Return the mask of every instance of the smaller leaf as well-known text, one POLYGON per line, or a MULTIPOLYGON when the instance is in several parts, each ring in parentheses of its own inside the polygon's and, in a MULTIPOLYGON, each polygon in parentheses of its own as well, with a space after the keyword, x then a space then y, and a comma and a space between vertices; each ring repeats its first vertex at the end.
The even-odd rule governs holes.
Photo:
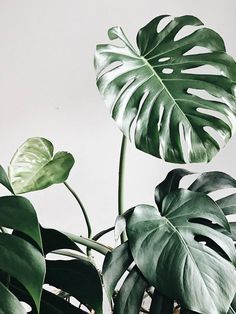
POLYGON ((126 279, 125 280, 114 302, 114 314, 122 314, 126 313, 133 314, 137 314, 140 312, 140 308, 142 303, 143 297, 145 290, 148 286, 146 281, 141 273, 137 267, 135 266, 130 272, 126 279))
POLYGON ((17 150, 12 159, 9 168, 9 178, 14 191, 16 194, 20 194, 43 189, 57 183, 61 183, 65 182, 74 163, 74 158, 69 152, 59 152, 53 155, 53 151, 54 149, 52 143, 46 139, 38 137, 28 139, 18 150, 17 150))
POLYGON ((218 200, 216 202, 220 208, 221 208, 225 215, 227 215, 236 214, 236 194, 233 194, 218 200))
POLYGON ((159 209, 161 209, 162 200, 163 200, 166 195, 170 192, 178 189, 179 187, 179 183, 182 178, 187 175, 194 174, 184 169, 175 169, 171 171, 170 171, 164 180, 160 184, 156 186, 155 191, 155 201, 159 209))
POLYGON ((216 171, 212 171, 214 172, 206 172, 202 174, 192 183, 188 189, 192 191, 206 193, 206 194, 222 189, 231 188, 235 188, 236 186, 236 180, 227 174, 222 172, 216 171))
POLYGON ((134 208, 130 208, 130 209, 126 211, 126 212, 121 215, 120 215, 116 218, 115 225, 115 230, 114 232, 115 236, 115 240, 117 241, 122 233, 125 232, 126 226, 126 222, 128 218, 132 215, 134 208))
POLYGON ((153 295, 150 310, 150 314, 173 314, 174 302, 174 300, 172 300, 163 295, 161 295, 155 288, 155 291, 153 295))
POLYGON ((0 164, 0 183, 4 186, 12 193, 13 193, 13 191, 9 180, 7 174, 2 166, 0 164))
POLYGON ((103 278, 105 289, 106 290, 109 301, 112 299, 112 296, 117 284, 121 278, 122 276, 131 264, 133 260, 129 247, 128 242, 123 243, 123 244, 116 248, 111 252, 107 253, 103 264, 102 275, 103 273, 103 278))
POLYGON ((15 313, 20 314, 26 314, 26 312, 25 310, 17 298, 0 282, 0 293, 1 297, 0 308, 0 313, 5 314, 15 313))
POLYGON ((95 310, 96 314, 102 314, 102 286, 100 277, 98 272, 94 265, 90 261, 89 259, 82 256, 75 260, 68 260, 46 261, 47 271, 46 275, 45 282, 62 290, 68 293, 73 296, 77 299, 82 303, 91 306, 95 310))

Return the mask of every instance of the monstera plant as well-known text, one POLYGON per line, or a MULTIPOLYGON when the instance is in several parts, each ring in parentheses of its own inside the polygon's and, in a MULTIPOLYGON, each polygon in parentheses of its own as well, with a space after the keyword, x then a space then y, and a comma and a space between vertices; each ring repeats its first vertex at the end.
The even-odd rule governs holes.
POLYGON ((8 191, 9 195, 0 197, 0 243, 1 247, 0 262, 0 313, 13 314, 74 314, 91 313, 137 314, 141 313, 160 314, 236 314, 236 253, 235 249, 236 225, 231 215, 236 214, 236 193, 216 199, 210 193, 220 190, 236 188, 236 180, 222 172, 206 172, 195 178, 190 186, 184 187, 181 181, 185 176, 195 175, 184 169, 173 169, 155 189, 154 197, 156 205, 141 204, 129 209, 124 205, 124 170, 127 139, 134 143, 138 149, 169 162, 176 163, 209 162, 231 137, 236 124, 236 62, 226 53, 223 39, 212 30, 204 27, 200 20, 192 16, 184 16, 173 19, 163 26, 163 22, 168 16, 161 16, 154 19, 139 31, 137 37, 137 49, 133 46, 119 27, 111 28, 108 33, 110 39, 118 39, 122 45, 103 44, 97 46, 95 60, 98 88, 123 135, 120 154, 118 194, 118 216, 114 225, 94 235, 88 215, 82 201, 67 181, 75 160, 69 152, 55 152, 51 141, 41 137, 30 138, 20 146, 12 158, 7 171, 0 167, 0 182, 8 191), (33 205, 22 194, 45 189, 54 184, 63 184, 74 198, 83 214, 87 228, 87 236, 76 235, 61 230, 49 229, 40 225, 33 205), (114 249, 102 243, 101 237, 112 230, 118 244, 114 249), (104 256, 102 269, 97 268, 93 250, 104 256), (186 26, 191 27, 191 34, 184 32, 186 26))

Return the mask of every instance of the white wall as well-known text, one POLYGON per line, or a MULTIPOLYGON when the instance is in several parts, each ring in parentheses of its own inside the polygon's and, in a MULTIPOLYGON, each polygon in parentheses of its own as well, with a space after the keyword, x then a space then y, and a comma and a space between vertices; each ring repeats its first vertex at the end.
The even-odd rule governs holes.
MULTIPOLYGON (((42 136, 51 140, 58 149, 70 151, 76 159, 76 164, 68 181, 79 193, 87 208, 94 228, 94 232, 112 225, 116 216, 117 204, 117 181, 118 157, 121 134, 110 117, 96 88, 93 66, 93 56, 96 43, 108 42, 106 31, 110 26, 121 25, 133 43, 137 30, 155 16, 167 13, 175 15, 193 14, 203 20, 207 26, 213 28, 222 35, 225 40, 229 53, 236 57, 235 26, 236 1, 190 0, 154 1, 121 0, 117 1, 105 0, 94 1, 68 0, 11 0, 0 0, 0 100, 1 106, 0 129, 0 163, 6 166, 17 147, 29 137, 42 136)), ((153 203, 153 190, 156 184, 163 179, 168 171, 177 166, 169 164, 136 150, 130 144, 127 159, 126 203, 128 208, 138 203, 153 203)), ((76 204, 62 184, 28 195, 33 202, 43 225, 50 226, 85 235, 86 229, 76 204)), ((210 164, 190 165, 184 167, 195 171, 222 170, 236 177, 235 155, 236 136, 215 158, 210 164)))

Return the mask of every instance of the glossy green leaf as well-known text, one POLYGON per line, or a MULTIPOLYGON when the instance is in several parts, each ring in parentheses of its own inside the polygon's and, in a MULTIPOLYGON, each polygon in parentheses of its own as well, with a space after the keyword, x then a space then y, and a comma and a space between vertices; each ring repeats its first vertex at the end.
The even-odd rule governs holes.
POLYGON ((140 272, 136 266, 130 271, 130 272, 119 291, 118 294, 115 299, 114 312, 114 314, 122 314, 126 313, 133 314, 139 314, 140 312, 140 308, 142 303, 143 297, 145 290, 147 287, 147 283, 143 276, 140 272))
POLYGON ((36 242, 41 249, 42 247, 42 243, 39 225, 36 213, 30 201, 23 197, 19 196, 5 196, 0 198, 0 225, 8 228, 17 230, 24 233, 36 242))
POLYGON ((155 289, 155 291, 153 295, 150 310, 150 314, 173 314, 174 305, 174 301, 162 295, 155 289))
POLYGON ((81 253, 83 253, 81 249, 69 238, 64 234, 58 231, 59 230, 45 228, 41 227, 41 233, 43 244, 43 250, 45 255, 53 251, 63 249, 69 249, 77 251, 81 253))
POLYGON ((181 163, 210 161, 220 148, 217 138, 211 131, 217 133, 226 143, 232 135, 236 112, 235 84, 236 78, 236 63, 225 51, 224 43, 221 37, 211 29, 204 28, 200 20, 192 16, 183 16, 175 18, 161 31, 157 31, 159 24, 166 16, 159 16, 142 28, 137 35, 137 43, 139 50, 135 49, 128 40, 120 27, 113 27, 108 32, 110 40, 118 39, 122 42, 122 46, 101 44, 96 47, 95 64, 98 88, 113 118, 125 136, 134 141, 137 148, 145 152, 170 162, 181 163), (191 26, 195 28, 191 34, 176 41, 176 37, 185 26, 191 26), (212 70, 203 71, 200 66, 211 66, 220 74, 212 74, 212 70), (203 53, 195 53, 190 51, 196 47, 201 47, 208 50, 203 53), (200 68, 198 73, 193 72, 193 68, 200 68), (134 140, 132 133, 134 128, 134 140))
POLYGON ((112 252, 108 252, 106 255, 103 265, 103 269, 102 270, 104 286, 107 293, 107 294, 109 301, 111 300, 117 284, 125 272, 131 264, 133 260, 129 247, 128 243, 126 242, 121 245, 113 250, 112 252))
POLYGON ((227 215, 236 214, 236 194, 232 194, 228 196, 227 196, 216 201, 216 202, 220 207, 226 216, 227 215))
POLYGON ((17 298, 0 282, 0 294, 1 298, 0 307, 0 313, 3 314, 16 314, 14 313, 21 314, 26 314, 26 312, 25 310, 17 298))
POLYGON ((9 179, 13 189, 16 194, 19 194, 46 188, 53 184, 65 182, 74 163, 74 158, 69 152, 59 152, 54 155, 53 153, 54 149, 52 143, 43 138, 35 137, 27 140, 16 152, 11 161, 9 168, 9 179))
POLYGON ((69 260, 65 261, 60 260, 54 261, 47 261, 46 265, 47 267, 47 271, 46 275, 45 282, 62 290, 68 293, 73 296, 81 302, 90 306, 96 311, 96 314, 102 314, 102 302, 103 298, 102 293, 102 287, 100 277, 97 270, 93 264, 91 263, 89 259, 81 256, 81 257, 75 260, 69 260))
POLYGON ((213 171, 211 172, 207 172, 203 173, 192 183, 188 189, 192 191, 205 193, 207 194, 218 190, 230 188, 235 188, 236 186, 236 180, 229 175, 225 173, 217 171, 213 171))
POLYGON ((162 202, 165 196, 170 192, 178 189, 180 181, 184 176, 192 174, 192 173, 184 169, 175 169, 171 171, 170 171, 166 177, 155 189, 155 201, 160 211, 162 202))
POLYGON ((15 278, 26 288, 36 304, 37 309, 39 309, 42 288, 45 272, 45 264, 43 255, 38 248, 42 248, 42 244, 39 226, 35 210, 29 201, 23 197, 19 196, 6 196, 4 197, 0 197, 0 225, 12 229, 16 230, 21 232, 35 242, 37 244, 37 248, 29 242, 15 235, 0 233, 0 245, 1 249, 0 260, 0 269, 15 278))
POLYGON ((45 266, 44 259, 41 253, 32 245, 26 241, 13 235, 7 234, 0 234, 0 245, 1 249, 0 264, 0 269, 9 274, 20 282, 27 289, 34 301, 38 310, 40 306, 40 301, 45 272, 45 266))
POLYGON ((0 183, 4 186, 12 193, 13 193, 13 191, 9 180, 7 174, 2 166, 0 166, 0 183))
POLYGON ((161 293, 177 301, 183 306, 193 311, 208 314, 221 314, 226 313, 235 294, 236 290, 235 282, 236 278, 235 268, 236 256, 234 245, 232 239, 226 235, 214 229, 215 224, 229 231, 229 225, 223 213, 217 204, 207 195, 186 190, 178 190, 167 195, 163 202, 161 216, 157 209, 148 205, 141 205, 137 206, 127 224, 127 232, 132 255, 137 266, 151 285, 157 287, 161 293), (212 227, 203 221, 213 222, 212 227))

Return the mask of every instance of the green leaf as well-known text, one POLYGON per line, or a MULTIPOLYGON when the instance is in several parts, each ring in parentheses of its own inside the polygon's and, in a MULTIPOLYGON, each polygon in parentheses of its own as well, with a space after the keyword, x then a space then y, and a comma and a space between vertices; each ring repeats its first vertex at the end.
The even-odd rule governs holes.
POLYGON ((40 301, 45 272, 45 266, 44 259, 41 253, 32 245, 26 241, 17 237, 13 235, 7 234, 0 234, 0 245, 1 249, 0 264, 0 269, 9 274, 16 279, 27 289, 34 301, 38 310, 40 306, 40 301))
POLYGON ((37 243, 40 248, 42 248, 42 243, 39 225, 36 213, 30 201, 23 197, 19 196, 5 196, 0 198, 0 226, 2 226, 22 232, 31 238, 37 243))
POLYGON ((59 152, 53 155, 53 151, 54 149, 52 143, 43 138, 35 137, 27 140, 16 152, 11 161, 9 168, 9 179, 15 193, 20 194, 32 191, 40 190, 48 187, 53 184, 62 183, 67 179, 70 171, 74 163, 74 158, 69 152, 59 152))
POLYGON ((236 222, 230 222, 229 225, 230 223, 230 228, 232 236, 232 238, 235 242, 236 240, 236 222))
POLYGON ((188 189, 192 191, 205 193, 207 194, 218 190, 230 188, 235 188, 236 186, 236 180, 229 175, 225 173, 217 171, 213 171, 211 172, 207 172, 203 173, 192 183, 188 189))
POLYGON ((139 51, 134 48, 128 40, 120 27, 111 28, 108 33, 110 40, 118 39, 122 42, 122 46, 108 45, 103 44, 97 46, 95 57, 95 66, 97 78, 97 86, 113 118, 125 136, 129 137, 135 144, 137 148, 147 153, 170 162, 181 163, 210 161, 220 148, 217 138, 210 130, 219 135, 226 144, 232 134, 236 112, 235 84, 236 78, 236 63, 225 51, 224 43, 221 37, 211 29, 202 27, 202 22, 194 16, 183 16, 175 18, 162 30, 158 33, 157 28, 159 24, 166 16, 159 16, 142 28, 137 35, 137 43, 139 51), (193 33, 178 40, 174 39, 181 29, 189 25, 195 27, 193 33), (202 70, 200 66, 211 66, 220 72, 216 75, 202 70), (190 50, 196 47, 202 47, 208 49, 207 53, 195 53, 190 50), (199 67, 198 73, 188 72, 199 67), (205 92, 204 96, 199 96, 199 91, 205 92), (134 140, 132 133, 134 128, 134 140))
POLYGON ((153 294, 150 310, 150 314, 173 314, 174 305, 174 301, 162 295, 155 289, 154 296, 153 294))
POLYGON ((83 253, 81 249, 68 237, 64 234, 54 229, 49 229, 41 227, 41 233, 43 244, 43 250, 45 255, 53 251, 61 249, 69 249, 77 251, 81 253, 83 253))
POLYGON ((184 176, 192 174, 192 173, 184 169, 175 169, 171 171, 170 171, 166 177, 155 189, 155 201, 160 211, 161 207, 161 205, 164 198, 169 192, 176 190, 179 188, 179 183, 180 181, 184 176))
MULTIPOLYGON (((74 306, 67 301, 55 294, 43 289, 41 301, 40 312, 40 314, 86 314, 89 312, 86 312, 74 306)), ((28 304, 32 309, 30 313, 34 314, 37 313, 35 306, 26 290, 22 287, 16 282, 11 282, 11 286, 10 287, 12 292, 21 300, 28 304)))
POLYGON ((103 265, 102 273, 103 275, 103 280, 106 292, 107 292, 109 302, 112 298, 113 293, 115 290, 117 284, 125 272, 131 264, 133 260, 129 247, 128 242, 126 242, 121 245, 113 250, 112 252, 108 252, 106 255, 103 265))
POLYGON ((81 257, 75 260, 70 260, 64 261, 60 260, 54 261, 46 261, 47 271, 46 275, 45 282, 60 289, 68 293, 78 299, 81 303, 86 304, 90 306, 95 310, 97 314, 102 314, 102 287, 100 277, 97 270, 94 266, 89 259, 81 256, 81 257))
POLYGON ((114 310, 114 314, 122 314, 126 313, 133 314, 139 314, 140 312, 140 308, 142 303, 143 297, 145 290, 147 287, 147 283, 143 276, 140 272, 136 266, 130 271, 130 272, 121 287, 116 298, 115 299, 114 310))
POLYGON ((41 236, 37 218, 34 208, 28 200, 20 196, 6 196, 4 197, 0 197, 0 225, 8 228, 16 230, 21 232, 35 242, 38 246, 37 248, 26 240, 14 235, 8 234, 0 233, 0 245, 1 249, 0 260, 0 269, 15 278, 27 289, 34 301, 38 310, 39 310, 40 300, 45 271, 45 264, 43 255, 38 248, 42 248, 41 236))
POLYGON ((220 208, 221 208, 225 215, 227 215, 236 214, 236 194, 232 194, 228 196, 227 196, 216 201, 216 202, 220 208))
POLYGON ((163 202, 162 216, 154 206, 144 205, 137 206, 127 224, 127 232, 131 250, 135 263, 151 285, 155 286, 164 295, 176 300, 184 307, 196 312, 208 314, 221 314, 226 313, 235 294, 236 290, 235 282, 236 278, 235 268, 236 254, 232 239, 226 235, 214 229, 215 224, 229 231, 229 225, 223 213, 217 204, 207 195, 186 190, 178 190, 167 195, 163 202), (211 228, 209 221, 213 224, 211 228))
POLYGON ((21 314, 26 314, 26 312, 25 310, 17 298, 0 282, 0 293, 1 297, 0 308, 0 313, 3 314, 16 314, 14 313, 21 314))
POLYGON ((13 191, 9 180, 7 174, 2 166, 0 166, 0 183, 4 186, 12 193, 13 193, 13 191))

